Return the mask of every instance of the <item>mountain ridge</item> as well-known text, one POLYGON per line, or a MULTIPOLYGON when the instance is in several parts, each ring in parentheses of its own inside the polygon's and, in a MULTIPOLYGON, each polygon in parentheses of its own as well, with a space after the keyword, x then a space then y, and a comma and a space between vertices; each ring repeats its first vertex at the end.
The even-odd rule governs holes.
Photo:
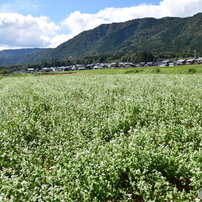
POLYGON ((59 57, 64 58, 68 56, 72 56, 74 57, 91 55, 95 54, 108 53, 116 51, 121 51, 133 49, 135 51, 141 50, 160 51, 181 51, 193 49, 199 49, 202 45, 202 13, 199 13, 191 17, 182 18, 176 17, 165 17, 160 19, 152 18, 148 18, 136 19, 120 23, 103 24, 91 30, 85 31, 76 36, 68 41, 60 45, 56 48, 51 50, 50 56, 53 58, 57 58, 59 57))
POLYGON ((201 50, 202 44, 202 13, 198 13, 193 16, 184 18, 176 17, 166 17, 158 19, 154 18, 141 18, 119 23, 103 24, 93 29, 82 32, 73 38, 61 44, 57 47, 52 49, 47 49, 25 54, 9 56, 4 53, 4 57, 1 57, 2 55, 0 51, 0 65, 11 64, 29 63, 47 61, 61 59, 66 59, 70 57, 83 57, 92 55, 96 55, 108 53, 112 53, 117 51, 122 52, 134 51, 135 52, 142 50, 148 50, 154 52, 173 52, 201 50))

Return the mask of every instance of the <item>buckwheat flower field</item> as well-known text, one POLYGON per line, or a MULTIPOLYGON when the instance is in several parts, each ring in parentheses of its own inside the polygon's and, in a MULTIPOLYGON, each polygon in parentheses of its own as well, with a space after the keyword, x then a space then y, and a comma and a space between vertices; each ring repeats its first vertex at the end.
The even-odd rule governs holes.
POLYGON ((0 201, 5 202, 17 201, 28 202, 60 201, 77 202, 130 201, 193 201, 197 200, 197 192, 202 186, 202 75, 178 75, 144 74, 131 75, 90 75, 44 76, 13 78, 4 78, 0 80, 0 201))

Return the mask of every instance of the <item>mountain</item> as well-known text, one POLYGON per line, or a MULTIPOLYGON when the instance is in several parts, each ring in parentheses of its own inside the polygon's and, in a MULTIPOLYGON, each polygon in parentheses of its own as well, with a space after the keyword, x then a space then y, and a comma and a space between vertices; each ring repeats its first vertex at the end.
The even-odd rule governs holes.
POLYGON ((132 20, 122 23, 104 24, 92 30, 86 31, 78 35, 72 39, 62 44, 55 49, 53 49, 51 54, 53 58, 54 57, 81 56, 118 51, 139 50, 148 50, 157 52, 164 51, 179 51, 201 49, 202 45, 202 12, 192 17, 183 18, 171 17, 160 18, 162 19, 148 18, 138 19, 132 20))
POLYGON ((43 52, 43 54, 50 50, 51 49, 37 48, 26 48, 24 49, 12 49, 4 50, 0 51, 0 65, 6 65, 19 64, 23 64, 33 62, 37 62, 44 59, 43 55, 40 59, 40 53, 43 52))
POLYGON ((57 48, 44 50, 38 52, 19 55, 21 54, 13 54, 10 52, 4 52, 4 57, 0 52, 0 65, 2 60, 5 62, 13 59, 13 62, 18 63, 27 63, 52 60, 73 57, 77 57, 109 53, 118 51, 123 52, 143 50, 147 50, 155 52, 179 52, 197 50, 201 50, 202 44, 202 13, 199 13, 191 17, 182 18, 176 17, 165 17, 160 19, 148 18, 136 19, 121 23, 103 24, 91 30, 85 31, 60 45, 57 48), (16 56, 8 57, 8 54, 16 56))
POLYGON ((12 49, 4 50, 0 51, 0 57, 8 57, 17 56, 24 55, 28 54, 37 53, 45 49, 39 48, 28 48, 26 49, 12 49))

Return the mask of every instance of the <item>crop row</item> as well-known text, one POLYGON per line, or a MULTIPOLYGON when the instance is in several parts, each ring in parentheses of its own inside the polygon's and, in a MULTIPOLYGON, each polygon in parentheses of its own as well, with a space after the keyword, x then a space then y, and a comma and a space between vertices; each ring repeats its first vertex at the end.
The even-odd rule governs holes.
POLYGON ((7 201, 121 201, 192 201, 197 198, 197 190, 202 187, 202 157, 201 153, 202 141, 202 79, 200 75, 88 75, 82 76, 71 75, 67 76, 57 76, 18 78, 5 78, 0 81, 0 181, 0 201, 7 201))

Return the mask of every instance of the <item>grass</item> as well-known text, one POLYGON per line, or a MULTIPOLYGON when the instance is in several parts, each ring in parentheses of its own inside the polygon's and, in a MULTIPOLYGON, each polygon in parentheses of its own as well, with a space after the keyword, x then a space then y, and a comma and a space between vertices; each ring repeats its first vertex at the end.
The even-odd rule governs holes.
MULTIPOLYGON (((183 66, 165 67, 136 67, 124 68, 106 69, 87 70, 78 71, 62 72, 54 72, 54 74, 95 74, 95 75, 98 74, 160 74, 158 73, 165 74, 198 74, 202 73, 202 65, 185 65, 183 66)), ((51 74, 53 73, 48 73, 51 74)))
POLYGON ((40 72, 29 74, 26 73, 14 74, 0 75, 0 77, 10 76, 15 77, 35 76, 46 75, 64 75, 62 74, 71 75, 76 75, 74 74, 81 75, 79 74, 86 75, 98 75, 98 74, 102 75, 107 74, 105 75, 112 74, 110 75, 117 74, 164 74, 201 74, 202 72, 202 65, 182 65, 184 66, 164 67, 157 67, 159 66, 153 67, 133 67, 125 68, 105 69, 86 70, 78 71, 69 71, 65 72, 61 71, 51 72, 40 72))

